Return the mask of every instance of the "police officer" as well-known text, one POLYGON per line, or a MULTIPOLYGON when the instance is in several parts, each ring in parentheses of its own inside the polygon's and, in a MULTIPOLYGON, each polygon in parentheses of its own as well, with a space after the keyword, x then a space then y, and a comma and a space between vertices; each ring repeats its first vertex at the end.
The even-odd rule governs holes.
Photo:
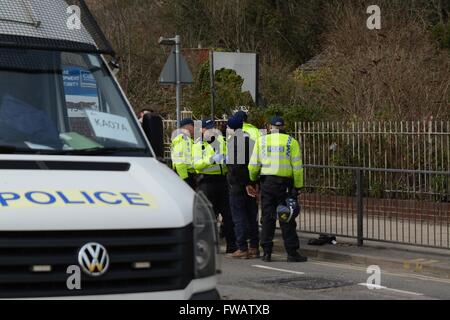
POLYGON ((193 164, 196 171, 199 175, 198 184, 198 191, 204 193, 211 203, 217 218, 221 213, 223 222, 223 229, 227 245, 226 254, 232 254, 237 251, 236 237, 235 237, 233 221, 232 221, 229 203, 229 191, 226 177, 228 169, 225 162, 227 151, 226 142, 220 131, 215 129, 215 122, 212 120, 203 120, 202 127, 203 139, 200 138, 194 145, 193 154, 194 160, 193 164))
POLYGON ((261 135, 259 129, 253 125, 247 122, 248 120, 248 115, 247 113, 243 111, 238 111, 234 116, 235 118, 239 120, 239 119, 243 121, 243 126, 242 130, 243 132, 248 134, 252 140, 256 142, 260 137, 261 135))
POLYGON ((180 126, 180 130, 176 132, 176 135, 172 142, 171 149, 171 156, 172 160, 173 168, 182 179, 194 189, 196 188, 196 173, 193 164, 192 151, 193 153, 194 121, 191 119, 186 119, 181 121, 180 126))
MULTIPOLYGON (((294 193, 297 197, 304 185, 303 178, 304 173, 299 142, 289 135, 285 134, 285 123, 283 119, 279 117, 275 117, 271 122, 271 133, 265 136, 260 137, 255 147, 249 166, 250 180, 254 183, 247 188, 249 195, 256 196, 258 189, 256 183, 259 179, 261 185, 262 219, 261 245, 264 251, 263 261, 267 262, 271 262, 271 257, 273 246, 273 242, 276 226, 276 214, 277 206, 285 203, 286 199, 294 193)), ((299 254, 299 238, 296 230, 297 226, 295 219, 288 222, 279 221, 285 246, 288 256, 288 262, 304 262, 308 259, 299 254)))

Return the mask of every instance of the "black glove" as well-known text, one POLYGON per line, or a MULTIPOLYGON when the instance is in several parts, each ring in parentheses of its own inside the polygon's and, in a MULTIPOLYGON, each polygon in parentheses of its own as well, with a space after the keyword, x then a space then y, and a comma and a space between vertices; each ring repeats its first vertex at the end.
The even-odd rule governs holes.
POLYGON ((293 190, 292 188, 291 196, 297 198, 299 195, 301 191, 301 189, 294 188, 293 190))

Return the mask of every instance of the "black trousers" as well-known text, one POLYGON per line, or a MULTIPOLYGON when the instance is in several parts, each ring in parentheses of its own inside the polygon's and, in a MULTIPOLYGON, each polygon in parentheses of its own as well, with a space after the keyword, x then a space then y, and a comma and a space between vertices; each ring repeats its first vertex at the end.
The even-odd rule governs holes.
MULTIPOLYGON (((273 239, 275 234, 277 217, 276 210, 279 205, 285 204, 285 200, 291 195, 293 184, 293 180, 271 176, 264 176, 261 181, 262 220, 261 245, 265 253, 271 253, 273 248, 273 239)), ((294 220, 288 223, 280 223, 285 248, 288 254, 291 254, 299 249, 299 240, 297 232, 297 224, 294 218, 294 220)))
POLYGON ((197 179, 195 175, 191 174, 189 174, 188 178, 184 180, 193 190, 196 190, 197 188, 197 179))
POLYGON ((223 221, 223 227, 228 249, 237 249, 236 239, 229 201, 229 195, 228 184, 225 176, 205 176, 200 178, 198 184, 198 192, 202 191, 211 203, 216 216, 217 217, 221 214, 223 221))

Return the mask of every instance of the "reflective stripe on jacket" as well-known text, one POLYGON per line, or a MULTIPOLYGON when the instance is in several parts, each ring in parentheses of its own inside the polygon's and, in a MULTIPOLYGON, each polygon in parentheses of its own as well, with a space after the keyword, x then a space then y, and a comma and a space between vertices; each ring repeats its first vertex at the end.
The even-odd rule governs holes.
POLYGON ((304 171, 301 152, 299 142, 290 136, 282 133, 275 133, 260 137, 254 149, 252 157, 250 161, 249 168, 250 177, 251 181, 257 181, 260 175, 267 176, 273 176, 293 178, 295 188, 304 188, 304 171))

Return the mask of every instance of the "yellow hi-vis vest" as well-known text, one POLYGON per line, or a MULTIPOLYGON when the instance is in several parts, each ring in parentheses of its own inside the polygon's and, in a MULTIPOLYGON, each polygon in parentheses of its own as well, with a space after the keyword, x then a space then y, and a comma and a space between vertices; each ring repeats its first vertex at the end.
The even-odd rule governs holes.
POLYGON ((304 171, 301 152, 299 142, 290 136, 285 134, 277 133, 273 133, 259 138, 255 146, 250 162, 249 167, 250 177, 251 181, 258 181, 260 175, 265 176, 274 176, 290 178, 294 179, 294 187, 299 189, 304 187, 304 171))
POLYGON ((250 136, 250 139, 254 141, 256 143, 261 136, 259 129, 252 125, 248 123, 244 123, 242 131, 246 133, 250 136))
POLYGON ((189 137, 183 134, 179 134, 172 142, 171 148, 171 152, 172 164, 173 168, 177 173, 183 180, 188 179, 189 175, 195 173, 195 170, 193 166, 192 151, 193 153, 193 140, 189 137))
POLYGON ((228 171, 225 161, 226 156, 227 152, 226 140, 222 136, 218 136, 218 151, 215 150, 211 144, 205 141, 201 140, 195 143, 193 149, 193 157, 194 159, 193 164, 195 169, 198 174, 209 175, 226 175, 228 171), (224 160, 220 163, 213 162, 212 157, 219 152, 224 156, 224 160))

